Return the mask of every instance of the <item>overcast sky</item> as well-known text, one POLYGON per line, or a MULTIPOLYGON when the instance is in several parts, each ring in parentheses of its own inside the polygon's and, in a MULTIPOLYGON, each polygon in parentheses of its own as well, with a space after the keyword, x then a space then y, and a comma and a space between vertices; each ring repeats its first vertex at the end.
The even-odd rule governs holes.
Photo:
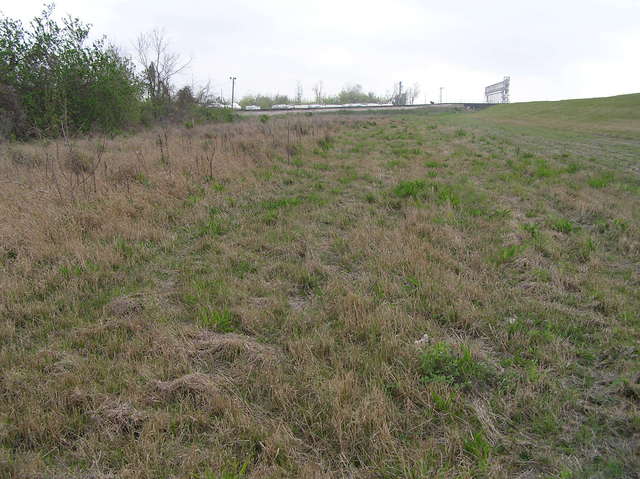
MULTIPOLYGON (((156 28, 164 28, 175 50, 192 60, 190 71, 178 81, 199 84, 209 80, 216 89, 230 95, 230 74, 237 76, 237 93, 280 93, 293 95, 298 81, 302 82, 305 96, 311 98, 313 85, 322 79, 325 92, 334 93, 347 84, 361 84, 365 90, 381 94, 391 91, 394 83, 401 80, 408 86, 418 83, 421 88, 420 101, 437 100, 439 87, 443 85, 445 101, 483 101, 484 86, 511 75, 512 101, 548 100, 603 96, 640 92, 640 0, 546 0, 528 1, 426 0, 362 1, 340 0, 235 0, 220 1, 108 0, 60 0, 56 3, 58 16, 69 13, 93 25, 93 34, 104 34, 126 52, 132 52, 132 45, 138 34, 156 28)), ((42 10, 42 1, 0 0, 0 10, 7 16, 27 21, 42 10)))

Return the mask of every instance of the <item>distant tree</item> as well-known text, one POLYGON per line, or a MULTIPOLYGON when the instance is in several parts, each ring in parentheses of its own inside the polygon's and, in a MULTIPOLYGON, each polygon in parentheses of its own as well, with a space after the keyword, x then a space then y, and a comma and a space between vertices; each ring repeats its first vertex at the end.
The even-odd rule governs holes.
POLYGON ((281 103, 289 103, 289 99, 286 97, 271 97, 267 95, 259 94, 255 95, 245 95, 238 103, 243 107, 250 105, 255 105, 259 106, 263 109, 270 109, 273 105, 279 103, 275 100, 286 100, 281 103))
POLYGON ((303 99, 303 87, 302 83, 298 80, 296 87, 296 92, 295 99, 297 104, 301 104, 303 99))
POLYGON ((178 106, 182 108, 196 104, 196 102, 191 86, 185 86, 179 90, 176 94, 175 102, 178 106))
POLYGON ((365 93, 361 85, 358 84, 354 85, 347 85, 335 96, 325 97, 325 103, 336 104, 361 103, 378 103, 382 100, 372 92, 365 93))
MULTIPOLYGON (((322 82, 317 82, 313 88, 315 103, 330 104, 367 103, 380 103, 386 101, 386 99, 378 96, 373 92, 365 93, 361 85, 346 85, 337 95, 329 96, 324 95, 322 82)), ((257 105, 264 109, 270 108, 276 104, 291 104, 296 103, 300 104, 305 103, 302 93, 302 87, 299 82, 295 98, 291 98, 285 95, 277 94, 273 96, 260 94, 256 95, 245 95, 239 102, 241 106, 257 105)))
POLYGON ((413 86, 407 90, 407 99, 409 104, 413 104, 420 93, 420 87, 418 83, 416 81, 413 86))
POLYGON ((274 104, 290 104, 293 102, 292 101, 287 95, 277 94, 273 97, 273 100, 274 104))
POLYGON ((204 106, 210 106, 214 103, 216 103, 216 99, 214 95, 211 90, 211 84, 209 80, 207 83, 197 88, 197 90, 195 86, 190 87, 194 97, 194 101, 199 105, 204 106))
POLYGON ((183 61, 179 53, 171 51, 169 41, 166 36, 164 30, 155 29, 149 32, 138 36, 135 46, 138 61, 142 70, 142 79, 144 83, 146 96, 156 108, 160 108, 167 105, 171 97, 172 81, 175 76, 186 69, 190 64, 190 60, 183 61))
POLYGON ((395 105, 407 105, 408 94, 406 90, 402 88, 402 82, 397 82, 399 83, 394 84, 393 93, 391 98, 391 102, 395 105))
POLYGON ((314 85, 313 90, 315 98, 315 103, 319 104, 323 103, 324 100, 323 83, 321 80, 314 85))

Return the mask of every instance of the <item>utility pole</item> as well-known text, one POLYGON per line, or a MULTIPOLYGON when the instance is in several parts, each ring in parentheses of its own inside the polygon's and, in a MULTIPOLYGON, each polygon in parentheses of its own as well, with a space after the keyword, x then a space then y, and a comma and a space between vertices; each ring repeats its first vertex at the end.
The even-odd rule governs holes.
POLYGON ((232 111, 234 108, 234 104, 235 82, 237 78, 233 76, 229 78, 232 82, 232 89, 231 106, 232 111))
POLYGON ((444 87, 440 87, 440 104, 442 104, 443 98, 442 93, 444 89, 444 87))

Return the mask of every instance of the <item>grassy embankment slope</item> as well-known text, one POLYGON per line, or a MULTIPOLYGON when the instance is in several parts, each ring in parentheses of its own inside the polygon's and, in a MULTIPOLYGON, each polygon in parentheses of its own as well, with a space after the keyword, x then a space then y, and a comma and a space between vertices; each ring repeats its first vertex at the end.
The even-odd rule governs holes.
POLYGON ((602 132, 632 136, 636 138, 640 131, 640 116, 637 112, 640 108, 640 94, 630 94, 613 97, 559 101, 555 102, 535 102, 506 105, 497 105, 483 112, 482 117, 495 122, 535 127, 557 128, 563 130, 578 130, 593 133, 602 132))
POLYGON ((0 470, 2 477, 519 477, 636 477, 639 465, 640 158, 639 95, 606 99, 499 106, 475 114, 293 117, 154 132, 129 138, 77 140, 71 148, 53 143, 3 146, 0 161, 0 470))

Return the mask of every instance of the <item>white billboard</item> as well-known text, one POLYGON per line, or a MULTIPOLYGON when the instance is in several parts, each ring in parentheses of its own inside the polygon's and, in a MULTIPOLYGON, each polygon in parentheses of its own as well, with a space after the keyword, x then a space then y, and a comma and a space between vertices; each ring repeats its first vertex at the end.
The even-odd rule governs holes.
POLYGON ((509 103, 509 99, 510 77, 506 76, 501 82, 490 85, 485 88, 485 97, 487 103, 509 103))

